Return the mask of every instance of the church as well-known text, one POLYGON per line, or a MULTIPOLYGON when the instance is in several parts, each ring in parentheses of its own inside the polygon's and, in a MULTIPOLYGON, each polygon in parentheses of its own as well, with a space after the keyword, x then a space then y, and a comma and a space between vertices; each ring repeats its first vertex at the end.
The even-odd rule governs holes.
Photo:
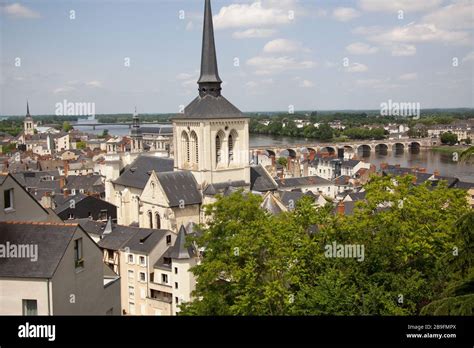
POLYGON ((220 193, 227 194, 238 189, 253 190, 251 182, 267 183, 270 190, 277 188, 273 180, 263 167, 250 165, 249 156, 249 118, 222 95, 222 81, 219 77, 210 0, 205 0, 200 75, 198 82, 198 94, 181 113, 172 117, 173 135, 173 158, 158 157, 143 151, 143 138, 137 113, 134 113, 131 135, 131 152, 124 154, 111 154, 106 157, 106 199, 118 207, 117 219, 118 224, 148 228, 165 228, 177 233, 181 225, 204 222, 203 206, 214 201, 214 196, 220 193))

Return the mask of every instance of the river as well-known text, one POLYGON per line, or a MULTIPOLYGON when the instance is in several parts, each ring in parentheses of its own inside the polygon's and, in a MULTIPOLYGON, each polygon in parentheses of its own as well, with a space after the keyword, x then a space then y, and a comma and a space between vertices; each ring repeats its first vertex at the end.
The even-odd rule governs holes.
MULTIPOLYGON (((474 165, 465 163, 454 162, 451 155, 430 150, 423 149, 415 153, 408 150, 399 153, 391 152, 384 154, 371 152, 370 155, 359 153, 359 157, 366 161, 376 165, 378 170, 381 163, 398 164, 403 167, 423 167, 430 173, 437 171, 442 175, 456 177, 463 181, 474 182, 474 165)), ((288 145, 290 147, 293 145, 313 142, 310 140, 302 138, 254 134, 250 134, 250 147, 263 147, 267 146, 271 147, 288 145)), ((74 125, 75 129, 96 134, 101 134, 104 129, 108 129, 110 135, 128 135, 130 130, 127 126, 118 124, 114 125, 101 126, 94 130, 89 126, 74 125)), ((155 126, 158 124, 148 124, 146 126, 155 126)), ((89 123, 92 121, 85 121, 89 123)))

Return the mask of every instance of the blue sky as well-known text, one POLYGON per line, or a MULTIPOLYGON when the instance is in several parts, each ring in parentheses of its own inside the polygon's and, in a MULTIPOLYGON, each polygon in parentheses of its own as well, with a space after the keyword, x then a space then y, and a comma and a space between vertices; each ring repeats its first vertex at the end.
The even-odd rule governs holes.
MULTIPOLYGON (((296 110, 377 109, 388 100, 403 102, 419 102, 422 108, 443 107, 473 107, 474 52, 473 33, 473 5, 471 0, 355 0, 351 1, 269 0, 234 1, 212 0, 220 77, 224 80, 223 95, 243 111, 286 110, 292 104, 296 110)), ((57 102, 95 102, 96 113, 132 113, 135 105, 140 113, 176 113, 181 105, 187 105, 197 94, 202 28, 203 1, 193 0, 127 1, 37 1, 27 2, 0 1, 1 38, 0 65, 0 115, 25 114, 25 101, 29 99, 31 114, 53 114, 57 102), (123 66, 127 56, 130 60, 130 67, 123 66), (15 66, 17 58, 21 58, 21 66, 15 66), (71 10, 75 11, 75 19, 70 19, 71 10)))

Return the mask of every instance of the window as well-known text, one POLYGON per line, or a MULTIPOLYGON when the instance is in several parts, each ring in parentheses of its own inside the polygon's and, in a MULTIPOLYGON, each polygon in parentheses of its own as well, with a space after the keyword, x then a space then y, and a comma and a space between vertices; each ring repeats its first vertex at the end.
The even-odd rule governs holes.
POLYGON ((146 274, 144 272, 140 272, 139 275, 139 280, 142 282, 146 282, 146 274))
POLYGON ((176 266, 174 269, 174 273, 177 274, 178 274, 178 269, 176 266))
POLYGON ((196 164, 200 163, 199 162, 198 147, 198 140, 197 135, 193 130, 191 133, 190 142, 192 154, 192 162, 196 164))
POLYGON ((162 274, 162 283, 163 283, 167 284, 168 282, 168 276, 166 274, 162 274))
POLYGON ((144 261, 146 261, 144 256, 140 256, 140 265, 145 266, 146 264, 146 262, 144 261))
POLYGON ((22 299, 23 307, 23 315, 28 315, 30 316, 34 315, 38 315, 37 310, 37 300, 25 299, 23 301, 22 299))
POLYGON ((188 134, 184 131, 183 131, 181 136, 182 146, 183 156, 184 162, 190 162, 190 147, 188 134))
POLYGON ((128 270, 128 277, 129 281, 133 280, 134 278, 134 271, 132 270, 128 270))
POLYGON ((153 216, 151 211, 148 212, 149 224, 149 228, 153 228, 153 216))
POLYGON ((170 245, 171 243, 171 235, 167 235, 166 237, 166 241, 167 245, 170 245))
POLYGON ((129 254, 128 257, 128 263, 129 263, 133 264, 134 262, 134 256, 133 254, 129 254))
POLYGON ((134 289, 134 287, 133 286, 129 286, 128 289, 129 293, 129 297, 130 299, 134 299, 135 294, 134 289))
POLYGON ((103 220, 104 221, 108 219, 108 214, 106 209, 102 210, 101 210, 99 214, 99 220, 103 220))
POLYGON ((161 228, 161 221, 159 213, 156 213, 155 216, 156 224, 156 228, 159 229, 161 228))
POLYGON ((216 165, 220 163, 221 161, 221 137, 220 133, 218 134, 217 135, 215 140, 216 156, 216 165))
POLYGON ((233 130, 232 130, 228 138, 228 162, 229 164, 233 162, 234 158, 234 149, 237 136, 236 132, 233 130))
POLYGON ((78 268, 82 268, 84 264, 83 256, 82 243, 83 242, 82 238, 81 238, 74 240, 74 255, 75 267, 78 268))
POLYGON ((175 303, 178 304, 179 302, 179 301, 178 297, 175 297, 175 303))
POLYGON ((178 289, 178 284, 179 283, 175 282, 175 289, 178 289))

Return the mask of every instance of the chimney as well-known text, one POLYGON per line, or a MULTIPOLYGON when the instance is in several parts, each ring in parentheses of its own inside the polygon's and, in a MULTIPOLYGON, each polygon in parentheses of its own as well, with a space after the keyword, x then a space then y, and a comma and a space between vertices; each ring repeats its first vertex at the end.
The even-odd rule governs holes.
POLYGON ((383 170, 389 169, 388 168, 388 163, 381 163, 380 165, 380 169, 383 170))
POLYGON ((52 197, 51 197, 49 192, 46 192, 42 198, 41 201, 41 205, 45 208, 47 209, 50 208, 52 209, 52 197))
POLYGON ((426 168, 424 168, 422 167, 418 169, 418 172, 421 173, 426 173, 426 168))
POLYGON ((68 161, 64 161, 64 176, 67 177, 68 175, 69 167, 69 165, 68 161))
POLYGON ((63 193, 64 197, 68 197, 69 195, 69 191, 67 188, 63 190, 63 193))
POLYGON ((438 170, 435 170, 437 171, 433 171, 435 172, 433 173, 435 177, 440 176, 440 174, 438 170))
POLYGON ((337 208, 337 214, 343 216, 345 215, 345 209, 344 202, 342 200, 338 203, 337 208))
POLYGON ((65 177, 61 176, 59 180, 59 184, 61 191, 65 185, 65 177))

